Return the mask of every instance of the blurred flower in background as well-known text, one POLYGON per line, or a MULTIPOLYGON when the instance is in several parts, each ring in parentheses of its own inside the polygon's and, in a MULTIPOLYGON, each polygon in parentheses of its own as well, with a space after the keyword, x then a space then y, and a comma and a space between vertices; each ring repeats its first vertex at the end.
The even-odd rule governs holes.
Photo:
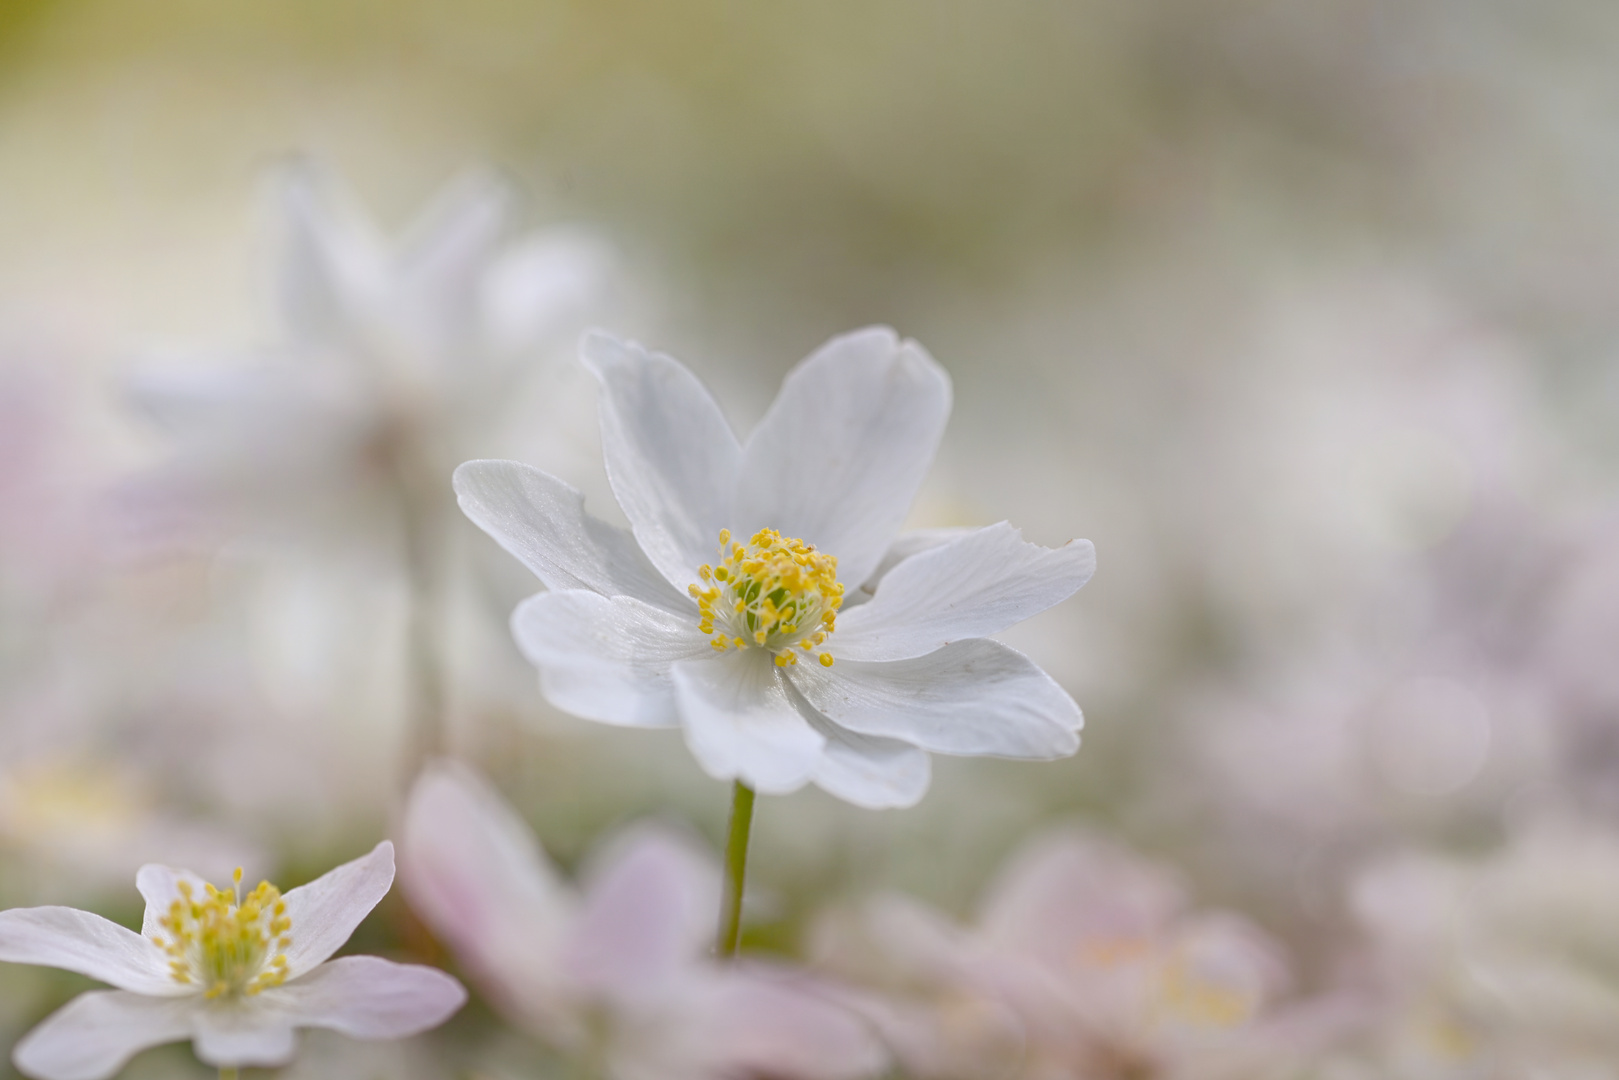
MULTIPOLYGON (((447 505, 444 476, 503 425, 545 345, 575 325, 605 286, 610 256, 604 243, 577 229, 514 238, 511 234, 513 192, 492 175, 469 172, 450 184, 393 245, 352 205, 353 198, 312 163, 284 166, 274 185, 282 235, 274 282, 284 339, 253 367, 145 375, 135 384, 136 401, 177 440, 174 460, 130 493, 133 512, 175 516, 215 530, 254 529, 274 535, 346 524, 373 529, 362 541, 373 558, 393 542, 420 561, 412 546, 430 544, 447 505)), ((539 427, 544 419, 529 414, 522 422, 539 427)))
POLYGON ((905 1067, 919 1076, 1253 1077, 1290 1075, 1352 1029, 1358 1011, 1353 999, 1304 1001, 1291 994, 1289 965, 1282 947, 1245 919, 1225 913, 1192 913, 1175 874, 1101 838, 1066 829, 1034 838, 1011 859, 989 891, 976 928, 964 933, 901 896, 880 898, 822 925, 817 947, 823 963, 874 988, 860 1004, 898 1048, 905 1067))
POLYGON ((683 836, 649 823, 611 839, 589 870, 580 894, 562 883, 522 822, 478 776, 462 769, 433 764, 413 788, 404 824, 405 885, 422 917, 455 950, 514 1024, 535 1033, 594 1073, 618 1080, 664 1077, 699 1080, 755 1075, 831 1080, 879 1075, 886 1058, 874 1035, 835 1002, 831 989, 781 966, 721 964, 708 957, 721 880, 718 862, 683 836))
MULTIPOLYGON (((476 1000, 441 1029, 392 1047, 316 1035, 283 1075, 553 1077, 607 1062, 578 1051, 610 1028, 614 1069, 809 1075, 804 1041, 848 1048, 846 1076, 881 1066, 919 1077, 1377 1077, 1611 1076, 1608 869, 1619 832, 1615 506, 1619 499, 1619 218, 1613 210, 1619 14, 1591 0, 1329 0, 1312 6, 1193 0, 772 5, 405 0, 385 13, 341 0, 239 5, 30 0, 0 9, 0 904, 70 904, 136 926, 126 876, 151 861, 307 881, 385 836, 435 839, 442 888, 387 899, 355 932, 355 950, 465 971, 476 1000), (593 381, 575 354, 587 326, 685 358, 739 431, 754 427, 790 366, 834 332, 895 324, 926 343, 953 386, 952 421, 883 571, 1005 518, 1043 549, 1089 535, 1105 568, 1084 594, 995 635, 1087 707, 1086 752, 1044 764, 939 756, 913 807, 873 814, 809 787, 760 804, 738 968, 702 955, 719 801, 678 733, 585 724, 549 706, 507 625, 533 577, 456 512, 449 474, 466 459, 514 458, 567 481, 606 526, 626 526, 601 459, 593 381), (610 975, 677 940, 658 970, 692 991, 640 999, 610 975), (461 759, 426 775, 481 810, 425 813, 404 795, 434 753, 461 759), (770 1008, 751 1015, 713 988, 745 981, 770 1008), (827 1029, 782 1020, 810 986, 827 1029), (569 968, 568 941, 622 946, 569 968), (613 880, 654 863, 670 891, 613 880)), ((87 986, 75 977, 8 965, 0 975, 0 1035, 9 1045, 87 986)), ((139 1053, 123 1076, 205 1076, 184 1047, 139 1053)))

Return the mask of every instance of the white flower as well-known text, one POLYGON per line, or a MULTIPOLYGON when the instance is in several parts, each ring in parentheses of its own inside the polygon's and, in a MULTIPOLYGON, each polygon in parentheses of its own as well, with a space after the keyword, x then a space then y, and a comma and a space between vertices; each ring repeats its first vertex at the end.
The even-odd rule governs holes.
POLYGON ((674 359, 599 335, 587 336, 582 352, 601 383, 600 415, 608 475, 634 536, 589 517, 573 487, 516 462, 473 461, 456 470, 455 485, 463 511, 538 575, 551 591, 529 599, 513 614, 513 631, 553 704, 583 717, 618 725, 682 728, 688 745, 707 773, 770 793, 787 793, 810 781, 862 807, 914 805, 929 785, 929 752, 1048 760, 1074 752, 1083 718, 1071 698, 1025 656, 987 637, 1068 597, 1092 576, 1095 550, 1082 539, 1053 550, 1025 542, 1008 524, 921 537, 896 537, 940 440, 950 407, 950 380, 922 348, 883 327, 837 337, 795 368, 751 438, 739 444, 705 387, 674 359))
POLYGON ((444 474, 486 440, 533 366, 536 350, 569 329, 603 287, 610 260, 604 244, 577 229, 561 228, 513 238, 513 193, 489 173, 471 172, 454 181, 395 242, 381 234, 333 179, 306 164, 284 170, 275 186, 282 243, 276 279, 281 338, 255 362, 221 368, 144 374, 134 387, 138 401, 176 437, 175 458, 130 490, 133 507, 160 528, 230 525, 270 532, 398 520, 397 502, 437 500, 444 474))
POLYGON ((136 876, 146 907, 141 935, 91 913, 65 907, 41 907, 0 911, 0 960, 63 968, 107 982, 119 989, 85 992, 49 1017, 16 1045, 12 1059, 20 1071, 39 1080, 96 1080, 114 1075, 133 1054, 148 1047, 190 1038, 200 1059, 220 1067, 277 1066, 291 1059, 296 1047, 296 1027, 324 1027, 362 1040, 396 1038, 422 1032, 444 1021, 464 1003, 466 993, 455 979, 436 969, 358 955, 327 961, 389 889, 394 873, 392 844, 384 840, 372 852, 283 895, 267 882, 243 894, 238 873, 234 889, 217 890, 188 872, 149 863, 136 876))
POLYGON ((414 786, 407 810, 402 843, 401 885, 416 912, 453 951, 496 1008, 517 1026, 585 1061, 610 1080, 723 1080, 746 1075, 792 1080, 851 1080, 880 1073, 886 1058, 872 1034, 853 1014, 833 1002, 823 981, 776 965, 714 962, 709 954, 719 893, 719 868, 710 854, 669 828, 641 825, 618 837, 588 865, 581 890, 563 883, 523 822, 485 782, 466 768, 443 762, 429 768, 414 786))

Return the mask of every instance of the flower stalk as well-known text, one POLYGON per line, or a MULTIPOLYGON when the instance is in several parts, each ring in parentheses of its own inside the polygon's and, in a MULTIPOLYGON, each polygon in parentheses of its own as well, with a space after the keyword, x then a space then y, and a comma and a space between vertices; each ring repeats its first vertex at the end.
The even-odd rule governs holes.
POLYGON ((410 757, 404 777, 414 777, 426 761, 448 749, 442 646, 438 636, 444 535, 442 510, 436 492, 425 488, 419 477, 432 471, 417 461, 414 472, 407 445, 389 446, 399 509, 403 551, 403 567, 409 594, 407 649, 410 757))
POLYGON ((724 880, 716 955, 722 959, 735 956, 740 940, 742 900, 748 847, 755 796, 754 790, 738 779, 733 786, 733 797, 724 856, 724 880))

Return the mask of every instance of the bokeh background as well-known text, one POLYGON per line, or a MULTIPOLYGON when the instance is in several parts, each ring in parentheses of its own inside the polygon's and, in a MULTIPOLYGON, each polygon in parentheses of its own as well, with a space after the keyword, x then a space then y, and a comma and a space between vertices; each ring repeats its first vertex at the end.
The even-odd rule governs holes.
MULTIPOLYGON (((681 357, 711 386, 737 429, 752 426, 789 366, 834 333, 881 321, 924 343, 955 379, 955 413, 913 525, 1017 524, 1039 543, 1093 539, 1100 571, 1077 597, 1005 635, 1060 680, 1087 712, 1084 748, 1063 763, 937 760, 933 789, 918 808, 872 814, 810 790, 759 805, 751 946, 800 957, 818 910, 896 888, 966 921, 1009 850, 1048 826, 1078 822, 1177 869, 1200 904, 1241 910, 1287 946, 1302 992, 1331 991, 1368 948, 1351 899, 1366 868, 1395 857, 1491 860, 1549 821, 1619 846, 1619 364, 1619 9, 1586 0, 1097 0, 873 4, 279 0, 0 0, 0 901, 73 904, 132 918, 134 867, 153 858, 303 880, 387 836, 422 750, 416 718, 429 692, 445 749, 487 771, 565 866, 618 824, 657 813, 720 836, 727 799, 670 734, 607 730, 551 711, 503 625, 533 580, 469 524, 446 515, 427 635, 395 521, 308 527, 278 508, 270 528, 171 529, 141 514, 145 481, 172 461, 176 443, 139 405, 146 372, 227 370, 277 345, 275 177, 310 161, 394 236, 455 177, 482 166, 521 194, 520 227, 581 229, 611 253, 610 283, 530 356, 531 390, 469 437, 464 456, 518 456, 582 487, 593 511, 618 521, 599 461, 590 391, 571 354, 579 328, 595 323, 681 357), (422 648, 439 674, 424 692, 422 648)), ((15 967, 0 974, 0 1031, 8 1042, 87 980, 15 967)), ((443 1075, 464 1075, 490 1053, 533 1064, 478 1006, 431 1040, 443 1075)), ((418 959, 433 952, 401 902, 390 900, 358 944, 418 959)), ((1619 953, 1619 900, 1587 882, 1593 934, 1603 956, 1619 953)), ((144 1054, 130 1075, 182 1075, 189 1055, 144 1054)), ((385 1049, 326 1075, 402 1075, 385 1049)), ((1329 1068, 1376 1060, 1379 1035, 1361 1035, 1329 1068)), ((1590 976, 1619 1010, 1619 965, 1590 976)))

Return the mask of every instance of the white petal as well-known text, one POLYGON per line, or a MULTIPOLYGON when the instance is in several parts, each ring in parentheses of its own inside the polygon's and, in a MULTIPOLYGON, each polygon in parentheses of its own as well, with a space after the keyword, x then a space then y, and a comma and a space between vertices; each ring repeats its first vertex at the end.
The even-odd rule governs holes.
POLYGON ((260 995, 266 1008, 276 1010, 279 1018, 291 1026, 327 1028, 360 1039, 386 1039, 407 1037, 440 1025, 465 1004, 468 994, 456 979, 436 968, 421 965, 403 965, 372 956, 348 956, 325 963, 303 977, 260 995))
POLYGON ((812 776, 814 783, 837 798, 866 809, 895 809, 913 807, 925 794, 931 781, 931 762, 926 751, 896 740, 858 734, 833 726, 825 751, 812 776))
POLYGON ((903 531, 893 541, 874 570, 859 587, 846 594, 841 611, 849 611, 854 605, 868 602, 887 573, 910 557, 976 531, 968 527, 937 527, 903 531))
POLYGON ((276 183, 282 230, 277 290, 284 320, 295 335, 307 341, 337 342, 352 330, 357 309, 379 292, 386 277, 386 261, 382 239, 353 204, 351 196, 332 178, 305 161, 282 172, 276 183))
POLYGON ((510 229, 513 201, 511 189, 491 171, 472 169, 451 180, 413 221, 398 245, 389 317, 415 329, 424 343, 447 352, 446 360, 466 361, 465 349, 473 343, 481 316, 481 288, 484 270, 510 229))
POLYGON ((483 317, 486 334, 497 349, 507 353, 520 352, 548 338, 573 319, 580 317, 605 290, 617 260, 615 252, 597 235, 575 228, 553 228, 531 235, 507 250, 490 266, 483 285, 483 317))
POLYGON ((0 910, 0 961, 48 966, 73 971, 129 991, 156 996, 183 996, 195 990, 177 982, 170 973, 166 955, 150 940, 92 913, 58 906, 0 910))
POLYGON ((559 479, 519 462, 486 460, 466 462, 456 469, 452 480, 461 507, 468 517, 540 578, 552 590, 585 589, 608 596, 629 595, 671 611, 696 613, 691 599, 673 589, 641 551, 632 535, 585 513, 583 495, 559 479))
POLYGON ((1086 939, 1151 940, 1159 938, 1188 905, 1184 887, 1175 873, 1102 836, 1080 829, 1056 828, 1024 843, 1002 868, 982 904, 979 925, 987 940, 998 948, 1037 957, 1070 956, 1086 939))
POLYGON ((272 1067, 286 1064, 296 1053, 297 1038, 293 1023, 285 1018, 281 1009, 267 1007, 256 999, 250 1003, 220 1004, 196 1010, 193 1046, 197 1057, 208 1064, 223 1067, 255 1066, 272 1067))
POLYGON ((795 790, 809 780, 826 740, 803 720, 788 698, 776 672, 772 657, 762 649, 749 648, 709 658, 683 661, 673 667, 673 680, 687 744, 703 769, 718 780, 740 779, 758 792, 780 795, 795 790))
POLYGON ((903 522, 937 450, 951 408, 950 378, 916 342, 902 341, 887 327, 873 327, 835 338, 797 366, 786 378, 777 399, 747 441, 737 488, 735 520, 729 526, 743 538, 766 526, 813 544, 839 559, 839 578, 852 585, 863 582, 876 568, 903 522))
POLYGON ((816 981, 797 973, 752 965, 737 968, 715 1003, 718 1023, 715 1037, 723 1048, 724 1075, 780 1075, 812 1080, 847 1080, 878 1075, 887 1063, 887 1055, 868 1026, 817 986, 816 981))
POLYGON ((811 704, 834 723, 854 731, 898 739, 937 753, 1043 759, 1065 756, 1077 750, 1082 714, 1067 693, 1022 654, 990 639, 971 639, 950 644, 923 657, 885 662, 839 661, 832 668, 800 663, 788 676, 811 704))
POLYGON ((873 1025, 897 1062, 901 1076, 940 1078, 1012 1077, 1018 1075, 1018 1063, 1026 1054, 1023 1026, 1011 1008, 990 998, 956 992, 943 1008, 926 997, 897 995, 844 988, 839 998, 873 1025))
POLYGON ((195 1013, 203 1006, 199 997, 159 998, 122 991, 95 991, 79 995, 37 1026, 16 1044, 11 1057, 19 1071, 38 1080, 102 1080, 117 1073, 137 1052, 150 1047, 189 1038, 193 1034, 195 1013))
POLYGON ((901 810, 920 802, 933 778, 933 764, 929 763, 928 752, 895 740, 837 729, 837 735, 826 739, 826 753, 816 765, 812 779, 819 789, 865 810, 901 810))
POLYGON ((188 881, 197 896, 205 894, 207 882, 189 870, 176 870, 167 866, 153 863, 142 866, 137 872, 136 885, 146 903, 141 935, 149 939, 154 935, 168 935, 161 925, 174 900, 180 897, 178 885, 181 880, 188 881))
POLYGON ((995 634, 1069 597, 1091 578, 1096 563, 1091 542, 1078 539, 1054 550, 1023 541, 1019 530, 1004 522, 981 529, 919 553, 897 564, 882 580, 873 600, 842 615, 826 648, 835 658, 874 661, 904 659, 924 655, 950 642, 995 634))
POLYGON ((560 942, 572 920, 575 902, 572 892, 561 880, 526 824, 484 779, 465 765, 440 760, 429 765, 414 785, 405 811, 400 856, 400 880, 410 906, 501 1006, 530 1014, 552 1008, 561 979, 560 942))
POLYGON ((811 777, 815 784, 836 797, 866 809, 904 808, 917 804, 926 792, 931 778, 931 762, 927 752, 907 743, 892 739, 860 734, 838 726, 816 711, 789 678, 785 684, 790 698, 808 723, 826 739, 826 745, 811 777))
POLYGON ((867 1024, 832 998, 817 981, 798 972, 756 964, 736 964, 695 973, 683 987, 679 998, 671 1001, 660 1025, 642 1033, 636 1044, 619 1043, 610 1051, 609 1070, 621 1080, 706 1080, 717 1077, 769 1076, 790 1080, 845 1080, 880 1075, 888 1057, 867 1024))
POLYGON ((177 460, 194 478, 232 480, 257 492, 293 484, 332 483, 333 461, 345 462, 361 450, 363 441, 371 435, 374 417, 355 384, 341 372, 290 365, 260 365, 201 371, 145 371, 131 379, 127 390, 136 405, 177 439, 177 460))
POLYGON ((338 867, 305 885, 291 890, 285 895, 292 943, 287 952, 289 979, 308 971, 329 957, 348 939, 359 924, 388 891, 394 876, 393 845, 385 839, 366 855, 338 867))
POLYGON ((716 560, 719 530, 733 526, 731 510, 742 451, 712 396, 690 371, 673 358, 593 332, 581 344, 581 355, 601 383, 600 416, 605 463, 613 491, 649 559, 679 591, 697 581, 697 567, 716 560))
POLYGON ((594 860, 585 877, 584 907, 569 946, 567 960, 578 985, 622 1002, 666 994, 683 969, 705 954, 714 934, 715 915, 720 901, 720 865, 710 852, 687 835, 662 824, 642 824, 619 836, 594 860))
POLYGON ((623 726, 668 727, 679 723, 670 671, 675 662, 714 654, 709 641, 697 628, 695 608, 681 617, 627 596, 605 597, 589 591, 572 590, 539 594, 521 603, 512 616, 513 635, 525 656, 541 670, 541 685, 548 700, 561 709, 585 718, 623 726))

